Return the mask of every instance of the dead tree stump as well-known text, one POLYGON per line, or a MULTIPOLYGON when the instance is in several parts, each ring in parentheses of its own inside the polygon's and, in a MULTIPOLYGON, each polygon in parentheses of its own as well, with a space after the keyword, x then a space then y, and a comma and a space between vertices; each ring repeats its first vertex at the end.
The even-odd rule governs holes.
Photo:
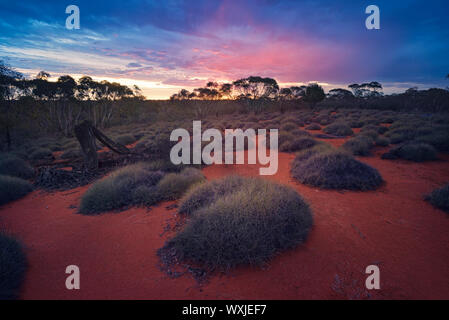
POLYGON ((86 168, 89 170, 97 170, 99 166, 97 153, 96 146, 96 138, 104 145, 114 152, 121 155, 130 153, 130 151, 127 147, 115 142, 109 138, 99 130, 92 125, 89 121, 85 121, 75 127, 75 134, 81 146, 81 149, 84 157, 86 168))
POLYGON ((85 121, 78 125, 74 127, 75 134, 81 146, 81 148, 84 158, 85 163, 88 170, 98 170, 98 158, 97 154, 95 136, 92 129, 93 127, 89 121, 85 121))

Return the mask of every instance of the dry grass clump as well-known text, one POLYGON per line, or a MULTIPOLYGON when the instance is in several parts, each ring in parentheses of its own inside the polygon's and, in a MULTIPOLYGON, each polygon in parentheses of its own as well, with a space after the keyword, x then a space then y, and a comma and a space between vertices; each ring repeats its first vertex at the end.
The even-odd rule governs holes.
POLYGON ((33 177, 35 173, 34 170, 27 162, 15 155, 10 153, 2 153, 0 156, 0 175, 5 175, 12 176, 25 179, 29 179, 33 177))
POLYGON ((323 131, 324 132, 328 134, 330 134, 338 136, 349 136, 354 134, 350 126, 345 123, 334 123, 324 128, 323 131))
POLYGON ((347 151, 357 156, 365 156, 369 155, 371 150, 374 145, 373 146, 374 141, 373 138, 367 135, 359 135, 355 137, 348 140, 343 144, 342 148, 347 151))
POLYGON ((437 159, 437 152, 435 148, 431 145, 419 142, 410 142, 397 147, 392 149, 387 153, 382 156, 383 159, 387 159, 391 160, 398 159, 403 159, 416 162, 432 161, 437 159))
POLYGON ((291 175, 301 183, 325 189, 332 189, 361 190, 361 191, 377 189, 384 181, 377 170, 355 159, 348 153, 336 150, 329 149, 315 150, 311 149, 307 155, 307 151, 298 155, 292 163, 291 175))
POLYGON ((209 182, 192 189, 181 201, 180 212, 191 214, 190 218, 183 230, 170 240, 162 250, 168 248, 173 249, 179 259, 194 262, 213 268, 226 269, 245 264, 259 265, 265 262, 281 251, 292 248, 305 241, 313 222, 311 211, 306 203, 296 191, 289 187, 258 178, 246 178, 233 176, 216 181, 209 182))
POLYGON ((161 201, 177 199, 193 185, 204 181, 205 179, 200 170, 193 168, 186 168, 179 173, 172 173, 166 174, 161 171, 153 171, 164 167, 156 163, 139 163, 119 169, 106 178, 97 182, 90 187, 82 197, 79 212, 83 214, 92 215, 114 210, 121 210, 134 205, 144 205, 149 206, 161 201))
POLYGON ((2 205, 21 198, 28 194, 33 190, 31 183, 27 181, 20 178, 4 175, 0 175, 0 205, 2 205))
POLYGON ((449 213, 449 183, 442 187, 435 190, 430 193, 425 199, 431 203, 434 206, 446 212, 447 213, 449 213))
POLYGON ((9 300, 18 298, 19 292, 24 280, 27 267, 27 262, 23 247, 19 241, 0 232, 0 300, 9 300))

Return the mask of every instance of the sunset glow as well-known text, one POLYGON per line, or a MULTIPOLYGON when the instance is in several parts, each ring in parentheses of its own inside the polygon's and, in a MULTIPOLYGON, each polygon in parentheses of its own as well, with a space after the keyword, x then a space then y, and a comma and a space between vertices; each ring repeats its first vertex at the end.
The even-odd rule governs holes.
POLYGON ((45 70, 55 77, 67 73, 79 75, 89 74, 98 79, 108 79, 141 86, 145 95, 152 99, 163 99, 182 88, 192 89, 203 85, 208 81, 230 81, 251 75, 258 75, 276 78, 279 83, 299 84, 314 81, 327 84, 326 89, 347 85, 353 82, 382 81, 386 93, 400 91, 412 86, 423 88, 445 85, 444 75, 448 68, 449 45, 448 24, 443 10, 433 10, 434 7, 448 6, 442 0, 423 4, 412 0, 406 8, 386 1, 377 2, 383 7, 382 30, 370 31, 364 27, 364 7, 356 1, 346 2, 344 6, 333 1, 315 3, 307 1, 237 1, 188 1, 129 1, 123 11, 124 4, 105 1, 80 1, 81 25, 80 30, 66 30, 65 25, 65 5, 57 1, 6 3, 0 4, 1 16, 0 56, 29 76, 34 76, 38 70, 45 70), (398 23, 407 20, 413 21, 418 16, 427 23, 398 23))

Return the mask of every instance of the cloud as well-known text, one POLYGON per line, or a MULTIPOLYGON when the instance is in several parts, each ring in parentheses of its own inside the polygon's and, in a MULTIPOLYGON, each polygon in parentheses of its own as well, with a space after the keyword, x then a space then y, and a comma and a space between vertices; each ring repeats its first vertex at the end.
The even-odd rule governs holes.
POLYGON ((81 29, 68 31, 65 27, 65 3, 45 0, 38 3, 28 1, 0 3, 2 33, 0 55, 9 59, 11 64, 24 70, 37 68, 54 73, 89 74, 93 76, 131 79, 172 86, 167 91, 184 86, 191 88, 199 86, 210 80, 230 81, 251 75, 274 77, 281 83, 306 83, 312 79, 325 83, 336 84, 377 80, 401 89, 400 83, 424 83, 445 86, 444 75, 449 71, 449 23, 445 13, 449 7, 448 1, 431 0, 424 2, 412 1, 405 7, 396 2, 381 0, 377 3, 381 8, 381 30, 369 32, 364 26, 365 14, 363 4, 355 0, 343 2, 332 1, 256 0, 239 1, 227 0, 198 0, 193 2, 184 0, 148 1, 131 0, 125 5, 120 1, 77 1, 81 11, 81 29))
POLYGON ((133 63, 128 63, 127 66, 129 68, 137 68, 142 67, 142 65, 138 63, 132 62, 133 63))

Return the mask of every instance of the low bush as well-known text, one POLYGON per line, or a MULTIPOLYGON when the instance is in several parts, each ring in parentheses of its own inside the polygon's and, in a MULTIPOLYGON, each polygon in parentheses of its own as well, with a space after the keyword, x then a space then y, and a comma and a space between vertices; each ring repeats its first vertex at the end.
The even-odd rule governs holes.
POLYGON ((120 209, 132 205, 137 205, 141 198, 135 198, 137 191, 134 191, 139 187, 146 187, 155 199, 156 203, 158 198, 156 185, 161 180, 164 175, 161 171, 150 171, 143 162, 138 164, 132 165, 117 170, 107 177, 93 184, 85 193, 82 197, 80 205, 79 212, 83 214, 97 214, 108 211, 120 209))
POLYGON ((308 205, 294 189, 259 178, 245 178, 232 176, 221 180, 209 182, 192 189, 181 201, 180 212, 188 213, 192 216, 182 231, 169 241, 164 248, 173 249, 180 260, 195 262, 213 268, 226 269, 241 265, 259 265, 266 262, 276 254, 284 250, 293 248, 306 240, 310 229, 313 223, 313 217, 308 205))
POLYGON ((344 152, 338 151, 328 151, 326 152, 320 152, 316 153, 305 160, 299 156, 293 161, 291 170, 292 176, 300 182, 309 185, 326 189, 336 189, 359 190, 363 191, 368 190, 373 190, 377 188, 384 182, 377 170, 355 159, 350 155, 344 152))
POLYGON ((313 147, 306 149, 296 153, 295 161, 292 162, 292 167, 299 163, 300 161, 304 161, 317 154, 322 153, 334 151, 334 150, 329 144, 323 143, 319 143, 313 147))
POLYGON ((299 125, 293 122, 287 122, 283 124, 280 128, 280 130, 287 131, 291 131, 298 128, 299 126, 299 125))
POLYGON ((363 136, 368 137, 373 140, 374 140, 379 136, 379 132, 378 134, 377 130, 364 130, 366 131, 361 131, 358 136, 361 137, 363 136))
POLYGON ((31 183, 27 181, 20 178, 3 175, 0 175, 0 205, 2 205, 21 198, 29 193, 33 190, 31 183))
POLYGON ((157 162, 150 163, 140 163, 122 168, 114 172, 108 177, 93 184, 82 197, 79 212, 85 214, 92 215, 114 210, 120 210, 135 205, 144 205, 148 206, 153 205, 161 201, 178 199, 187 191, 189 187, 197 183, 203 182, 206 179, 199 169, 191 168, 185 168, 179 173, 173 173, 165 174, 161 171, 153 171, 164 168, 157 162))
POLYGON ((403 145, 391 149, 388 153, 383 155, 382 158, 387 159, 394 159, 398 158, 407 160, 411 161, 420 162, 436 160, 437 158, 437 152, 435 148, 428 144, 417 142, 410 142, 403 145))
POLYGON ((316 123, 313 123, 311 124, 304 129, 308 130, 321 130, 321 126, 320 125, 316 123))
POLYGON ((344 123, 334 123, 324 128, 323 131, 324 132, 328 134, 330 134, 338 136, 349 136, 354 134, 350 126, 344 123))
POLYGON ((192 186, 203 182, 206 180, 204 176, 200 170, 192 168, 185 168, 182 172, 178 173, 171 173, 164 176, 157 186, 159 193, 164 200, 175 200, 179 198, 192 186))
POLYGON ((373 145, 373 141, 369 136, 359 135, 355 137, 350 139, 343 144, 342 148, 347 151, 357 156, 366 156, 370 154, 370 150, 372 149, 373 145))
POLYGON ((416 138, 416 141, 432 145, 434 147, 438 150, 442 152, 449 152, 449 130, 447 131, 439 130, 432 133, 431 133, 420 136, 416 138))
POLYGON ((0 232, 0 300, 6 300, 17 299, 19 296, 19 292, 23 284, 27 267, 27 260, 22 245, 15 239, 0 232))
POLYGON ((449 183, 444 186, 435 190, 425 198, 428 201, 434 206, 448 213, 449 213, 449 183))
POLYGON ((281 146, 280 144, 279 150, 282 152, 294 152, 299 151, 310 148, 318 144, 320 142, 312 138, 306 137, 299 137, 301 138, 292 139, 294 140, 284 142, 281 146))
POLYGON ((384 137, 379 136, 379 137, 376 138, 375 142, 377 146, 380 146, 385 147, 389 145, 390 143, 389 139, 384 137))
POLYGON ((0 175, 5 175, 17 177, 25 179, 31 179, 34 175, 34 170, 27 162, 13 154, 0 154, 0 175))

